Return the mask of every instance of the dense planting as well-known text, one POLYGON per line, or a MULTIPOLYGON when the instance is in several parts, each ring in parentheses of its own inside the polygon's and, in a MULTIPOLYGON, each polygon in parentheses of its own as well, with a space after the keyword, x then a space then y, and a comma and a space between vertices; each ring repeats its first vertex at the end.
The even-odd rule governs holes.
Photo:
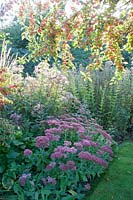
MULTIPOLYGON (((51 0, 47 2, 38 2, 26 1, 20 5, 19 15, 13 25, 3 28, 0 33, 1 48, 0 63, 0 173, 0 195, 11 193, 14 199, 23 200, 77 200, 84 199, 86 192, 91 190, 93 180, 101 175, 105 171, 113 157, 116 144, 115 140, 120 142, 128 138, 132 139, 132 123, 133 119, 132 106, 132 52, 133 48, 132 27, 132 20, 133 16, 132 5, 133 2, 124 0, 122 4, 122 10, 126 7, 127 13, 120 12, 120 17, 116 16, 118 7, 120 2, 92 0, 93 1, 71 1, 72 5, 68 5, 68 1, 56 0, 51 0), (70 9, 72 13, 67 13, 67 5, 70 9), (12 55, 12 52, 16 53, 19 55, 12 55)), ((5 9, 5 13, 0 13, 4 18, 8 10, 8 4, 5 3, 0 6, 5 9)), ((9 5, 12 4, 17 1, 9 1, 9 5)), ((9 12, 13 9, 10 7, 9 12)))
MULTIPOLYGON (((81 199, 85 196, 85 191, 90 189, 90 182, 95 176, 99 176, 108 165, 109 162, 113 155, 112 146, 113 142, 111 137, 101 126, 97 124, 95 120, 91 118, 90 113, 81 101, 71 93, 68 78, 58 70, 53 68, 49 68, 48 62, 44 62, 35 67, 34 76, 28 76, 22 79, 21 70, 17 74, 19 86, 19 90, 15 93, 8 95, 8 97, 12 102, 12 104, 4 105, 3 106, 1 114, 2 115, 1 122, 1 141, 0 145, 1 151, 1 155, 0 159, 2 163, 1 168, 2 187, 7 190, 13 190, 17 195, 19 199, 41 199, 54 199, 52 198, 61 199, 74 199, 76 198, 81 199), (4 117, 8 117, 8 120, 5 121, 4 117), (3 125, 2 126, 3 120, 7 126, 3 125)), ((9 72, 12 71, 12 68, 8 68, 9 72)))
POLYGON ((2 184, 5 189, 10 189, 13 187, 14 192, 17 193, 19 199, 54 199, 52 198, 61 199, 83 199, 85 191, 90 190, 90 181, 97 175, 99 176, 108 165, 108 162, 112 159, 113 153, 111 145, 112 145, 112 138, 93 119, 88 119, 84 116, 71 116, 67 114, 57 118, 50 118, 43 123, 47 123, 50 127, 44 130, 44 134, 34 137, 29 136, 28 140, 20 131, 8 136, 11 142, 7 141, 1 146, 3 150, 2 152, 9 160, 4 162, 1 168, 2 172, 4 172, 2 179, 2 184), (8 147, 5 153, 4 150, 8 147), (5 166, 5 162, 8 164, 5 166), (12 147, 12 149, 8 148, 12 147))

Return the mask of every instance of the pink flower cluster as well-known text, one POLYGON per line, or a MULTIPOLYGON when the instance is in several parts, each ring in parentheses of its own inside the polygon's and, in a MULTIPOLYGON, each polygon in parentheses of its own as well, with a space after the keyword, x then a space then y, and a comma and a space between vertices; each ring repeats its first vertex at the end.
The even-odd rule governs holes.
MULTIPOLYGON (((107 131, 102 130, 102 127, 97 124, 94 120, 89 120, 85 117, 81 118, 82 117, 72 117, 68 115, 64 115, 56 119, 50 118, 46 122, 52 127, 45 130, 45 136, 37 136, 35 139, 36 143, 36 147, 41 148, 46 147, 49 152, 50 148, 49 157, 51 160, 49 164, 45 168, 46 172, 56 168, 60 169, 62 171, 77 170, 80 163, 83 162, 82 159, 84 160, 93 162, 106 168, 108 165, 107 161, 104 160, 105 152, 110 156, 106 158, 109 162, 109 157, 113 155, 113 152, 111 147, 112 139, 110 135, 105 132, 107 131), (94 141, 99 136, 103 136, 103 141, 105 141, 105 146, 101 145, 100 140, 94 141), (78 163, 75 162, 78 157, 78 163), (49 143, 54 142, 51 144, 49 143)), ((44 185, 51 184, 56 184, 56 179, 49 176, 47 178, 43 178, 42 181, 44 185)), ((23 155, 29 155, 33 152, 27 149, 23 155)), ((89 190, 91 185, 87 184, 86 183, 85 188, 89 190)))
POLYGON ((108 154, 111 156, 113 156, 113 152, 111 147, 106 145, 107 146, 102 146, 100 150, 104 152, 110 153, 108 154))
POLYGON ((74 146, 76 146, 78 150, 82 150, 83 149, 83 145, 82 142, 76 142, 75 141, 74 146))
POLYGON ((99 128, 95 130, 102 135, 103 135, 103 138, 104 136, 107 140, 112 141, 112 138, 111 137, 106 131, 99 128))
POLYGON ((86 140, 88 139, 84 139, 82 140, 81 141, 82 145, 85 146, 91 146, 95 147, 99 146, 98 143, 92 141, 86 140))
MULTIPOLYGON (((40 139, 36 145, 36 146, 40 147, 48 144, 49 141, 58 141, 65 137, 66 139, 66 131, 64 130, 74 130, 76 134, 75 137, 76 137, 75 142, 73 141, 65 140, 64 142, 64 146, 57 146, 54 150, 52 154, 50 155, 51 159, 63 158, 67 158, 67 153, 75 154, 78 153, 78 157, 83 158, 81 159, 91 160, 95 162, 96 163, 100 164, 105 167, 107 167, 107 162, 100 158, 86 151, 86 147, 91 147, 96 148, 95 151, 99 154, 103 155, 103 152, 107 152, 111 157, 113 154, 111 147, 107 147, 107 145, 102 147, 101 146, 98 142, 94 142, 92 136, 88 136, 90 135, 97 134, 101 134, 107 141, 111 143, 112 139, 111 136, 104 131, 100 125, 96 124, 95 120, 91 119, 87 119, 86 117, 80 118, 82 117, 73 117, 67 114, 55 119, 48 119, 47 122, 49 125, 56 126, 45 130, 45 136, 41 136, 44 137, 44 141, 40 144, 40 139), (48 140, 45 139, 48 138, 48 140)), ((66 165, 62 164, 62 166, 66 167, 66 165)), ((69 133, 68 136, 69 138, 69 133)))
POLYGON ((32 151, 29 149, 25 149, 24 152, 24 156, 28 156, 32 154, 32 151))
POLYGON ((64 141, 64 146, 71 146, 72 144, 72 142, 70 141, 64 141))
POLYGON ((10 118, 15 125, 19 125, 20 121, 22 117, 22 115, 20 114, 14 113, 10 115, 10 118))
MULTIPOLYGON (((69 120, 69 117, 66 117, 66 118, 63 116, 59 117, 61 118, 55 119, 48 119, 47 122, 49 125, 53 125, 58 126, 58 128, 52 129, 49 130, 49 131, 53 131, 52 130, 56 133, 62 132, 63 134, 64 130, 74 130, 80 133, 85 133, 86 131, 86 130, 82 124, 82 122, 81 122, 76 118, 72 118, 71 116, 69 120)), ((45 131, 46 132, 48 131, 48 129, 45 131)))
POLYGON ((22 174, 22 176, 20 176, 19 181, 19 182, 21 186, 25 186, 26 182, 27 179, 31 177, 31 174, 22 174))
POLYGON ((66 155, 64 153, 60 152, 56 152, 52 153, 50 157, 53 159, 60 158, 64 157, 65 159, 66 155))
POLYGON ((51 154, 51 158, 60 158, 65 157, 63 158, 67 157, 66 153, 70 153, 73 154, 77 152, 77 149, 74 147, 63 146, 59 146, 54 149, 54 153, 51 154))
MULTIPOLYGON (((45 130, 45 133, 49 132, 50 133, 64 133, 65 130, 74 130, 78 133, 79 133, 81 138, 90 140, 92 139, 91 135, 100 134, 106 139, 111 142, 112 140, 111 136, 104 130, 103 131, 102 126, 98 125, 95 121, 94 119, 87 119, 86 117, 80 118, 82 117, 71 117, 70 115, 66 114, 67 115, 63 115, 56 119, 48 119, 47 122, 48 124, 53 126, 53 125, 57 126, 56 128, 52 128, 45 130), (87 130, 89 135, 87 135, 86 136, 87 130)), ((94 146, 94 143, 93 144, 94 146)))
POLYGON ((88 183, 86 184, 85 185, 85 189, 90 190, 91 188, 90 184, 88 183))
POLYGON ((73 160, 69 160, 69 162, 68 160, 66 164, 62 163, 60 164, 59 168, 63 171, 72 170, 76 170, 76 166, 74 161, 73 160))
POLYGON ((57 149, 56 147, 54 151, 56 152, 60 152, 64 153, 67 152, 72 153, 76 153, 77 151, 77 149, 73 147, 63 146, 58 146, 57 149))
POLYGON ((50 170, 56 166, 56 162, 51 162, 51 163, 47 165, 45 169, 49 171, 50 170))
POLYGON ((107 162, 100 158, 86 151, 81 151, 78 155, 79 158, 86 160, 94 161, 94 162, 99 164, 106 168, 107 168, 108 164, 107 162))
POLYGON ((49 138, 46 136, 39 136, 35 138, 36 144, 35 143, 36 147, 40 148, 44 147, 48 147, 49 145, 49 138))
POLYGON ((44 135, 48 137, 49 141, 59 141, 60 140, 60 136, 59 135, 55 135, 51 133, 48 133, 48 132, 44 135))
POLYGON ((47 178, 43 177, 42 180, 42 182, 44 186, 48 184, 56 185, 56 181, 57 183, 56 179, 49 176, 47 178))
POLYGON ((50 134, 57 133, 61 133, 62 131, 62 129, 60 128, 50 128, 45 130, 45 134, 50 134))

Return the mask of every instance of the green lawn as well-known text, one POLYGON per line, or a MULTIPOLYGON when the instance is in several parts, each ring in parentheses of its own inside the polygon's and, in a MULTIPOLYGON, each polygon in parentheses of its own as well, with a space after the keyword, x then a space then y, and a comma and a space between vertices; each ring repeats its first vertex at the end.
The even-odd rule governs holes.
POLYGON ((94 181, 93 185, 92 186, 92 190, 85 199, 86 200, 133 200, 133 142, 131 143, 127 142, 121 145, 120 144, 119 150, 116 156, 113 160, 108 169, 102 177, 98 180, 94 181))

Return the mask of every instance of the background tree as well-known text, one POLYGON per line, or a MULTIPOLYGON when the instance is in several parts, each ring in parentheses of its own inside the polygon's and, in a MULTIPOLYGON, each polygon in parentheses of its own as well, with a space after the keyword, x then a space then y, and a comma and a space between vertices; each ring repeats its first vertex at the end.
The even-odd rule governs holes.
POLYGON ((130 53, 133 49, 133 2, 125 0, 124 1, 98 0, 89 0, 84 1, 74 0, 68 1, 56 0, 52 0, 44 3, 42 2, 35 2, 31 1, 23 2, 20 9, 20 15, 24 30, 22 37, 28 39, 29 43, 28 44, 29 50, 31 51, 30 58, 37 60, 54 58, 54 60, 62 63, 62 68, 65 69, 73 67, 73 57, 71 51, 71 47, 78 48, 82 48, 86 50, 91 49, 91 62, 88 68, 89 70, 93 68, 101 67, 106 60, 111 60, 117 67, 118 71, 122 71, 123 69, 124 60, 122 54, 123 49, 130 53))

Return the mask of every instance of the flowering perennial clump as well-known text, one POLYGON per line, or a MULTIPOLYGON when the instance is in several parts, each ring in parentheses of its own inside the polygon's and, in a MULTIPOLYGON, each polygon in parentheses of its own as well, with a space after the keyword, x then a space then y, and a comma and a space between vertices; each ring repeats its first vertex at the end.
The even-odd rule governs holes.
MULTIPOLYGON (((35 180, 34 187, 41 188, 49 191, 47 197, 51 200, 54 198, 58 199, 68 195, 69 190, 67 189, 71 187, 75 195, 74 199, 78 197, 79 190, 77 188, 81 187, 81 193, 85 190, 91 190, 90 182, 91 174, 96 175, 102 173, 104 169, 108 167, 108 162, 112 159, 113 153, 111 145, 113 141, 110 135, 98 125, 94 119, 88 119, 84 116, 71 116, 67 114, 61 116, 57 118, 50 117, 45 121, 49 126, 49 128, 45 129, 44 134, 35 138, 35 148, 33 151, 29 149, 25 149, 24 152, 25 159, 33 160, 28 168, 35 180), (60 194, 58 193, 60 190, 60 194)), ((19 178, 20 185, 24 187, 25 183, 27 179, 27 176, 23 175, 19 178)))
MULTIPOLYGON (((56 68, 50 68, 50 65, 45 61, 40 63, 35 67, 34 73, 34 77, 32 76, 28 76, 24 79, 23 84, 23 95, 28 96, 30 95, 30 99, 32 95, 32 98, 36 98, 36 94, 37 96, 38 94, 45 97, 47 101, 50 101, 52 99, 61 99, 63 96, 63 92, 64 92, 67 85, 68 85, 68 81, 66 77, 66 76, 62 75, 64 74, 56 68), (35 97, 34 96, 35 94, 35 97)), ((32 114, 43 112, 43 105, 39 103, 34 108, 32 114)))

